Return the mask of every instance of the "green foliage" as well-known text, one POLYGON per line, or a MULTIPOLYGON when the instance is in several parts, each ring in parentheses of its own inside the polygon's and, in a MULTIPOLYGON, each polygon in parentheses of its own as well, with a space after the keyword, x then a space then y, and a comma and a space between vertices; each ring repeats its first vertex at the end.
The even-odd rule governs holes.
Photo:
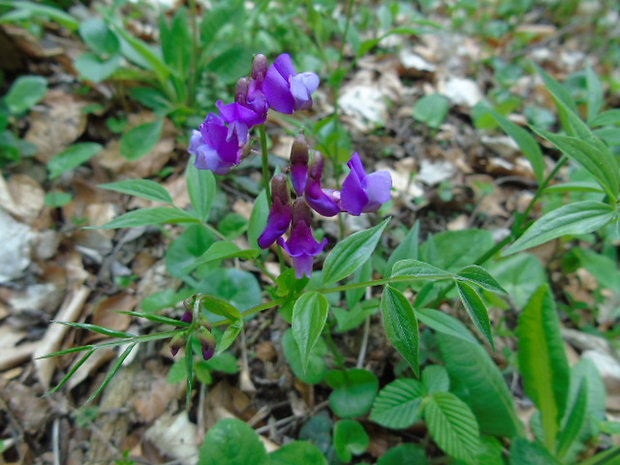
POLYGON ((308 370, 307 369, 312 350, 320 337, 326 322, 329 310, 329 303, 323 295, 312 291, 302 295, 295 303, 293 311, 292 322, 292 329, 294 337, 300 352, 304 371, 308 370))
POLYGON ((264 446, 252 428, 239 419, 223 419, 210 428, 201 447, 198 461, 199 465, 267 465, 271 462, 264 446))
POLYGON ((330 396, 329 400, 331 408, 339 417, 346 418, 351 418, 365 415, 371 408, 379 387, 378 379, 372 372, 362 369, 350 369, 346 370, 333 370, 328 373, 325 379, 327 383, 333 390, 330 396))
POLYGON ((371 420, 385 427, 395 429, 403 429, 409 427, 421 419, 422 409, 422 402, 427 392, 424 385, 420 381, 413 379, 397 379, 382 389, 377 396, 374 402, 370 416, 371 420))
POLYGON ((154 122, 146 123, 134 127, 122 136, 120 144, 120 151, 123 156, 129 160, 137 160, 150 152, 158 142, 162 132, 163 126, 163 120, 159 120, 154 122))
POLYGON ((30 109, 44 97, 47 91, 48 85, 47 80, 40 76, 20 76, 13 84, 6 95, 3 100, 11 113, 16 114, 22 113, 30 109))
POLYGON ((449 102, 447 98, 439 94, 430 94, 419 99, 414 106, 413 111, 413 117, 418 121, 422 122, 435 129, 440 127, 444 122, 447 116, 449 109, 449 102))
POLYGON ((73 145, 67 149, 53 157, 48 164, 49 175, 51 179, 55 179, 67 171, 76 168, 89 160, 104 148, 100 144, 94 143, 79 143, 73 145))
POLYGON ((318 448, 310 443, 305 441, 293 441, 273 452, 269 456, 270 460, 269 465, 289 465, 293 463, 300 465, 326 465, 328 464, 327 460, 318 448))
POLYGON ((320 337, 314 346, 306 363, 302 358, 301 353, 291 329, 289 329, 284 334, 282 341, 284 354, 295 376, 304 382, 311 384, 318 384, 324 379, 327 372, 327 366, 322 357, 327 353, 327 348, 325 342, 320 337))
POLYGON ((368 447, 370 440, 368 435, 361 424, 353 420, 346 419, 335 422, 334 429, 334 443, 338 457, 345 463, 349 463, 352 459, 352 455, 359 455, 364 453, 368 447))

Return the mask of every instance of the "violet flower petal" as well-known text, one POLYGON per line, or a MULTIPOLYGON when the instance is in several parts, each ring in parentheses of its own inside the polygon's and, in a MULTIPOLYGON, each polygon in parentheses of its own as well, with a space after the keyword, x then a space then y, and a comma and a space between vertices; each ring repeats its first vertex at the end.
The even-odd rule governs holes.
POLYGON ((258 239, 258 245, 263 249, 267 249, 279 238, 287 231, 290 225, 292 217, 292 208, 289 203, 283 205, 279 199, 275 199, 268 217, 267 225, 264 231, 258 239))

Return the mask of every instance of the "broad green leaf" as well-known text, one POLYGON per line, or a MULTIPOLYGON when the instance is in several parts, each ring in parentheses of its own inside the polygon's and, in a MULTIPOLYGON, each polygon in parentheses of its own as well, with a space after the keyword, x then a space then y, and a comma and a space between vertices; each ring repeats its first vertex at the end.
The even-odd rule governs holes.
POLYGON ((446 368, 440 365, 432 365, 425 368, 422 374, 422 382, 427 394, 432 394, 435 392, 447 392, 450 387, 450 382, 448 373, 446 368))
POLYGON ((494 244, 493 234, 489 230, 473 229, 467 229, 456 231, 445 231, 435 235, 420 246, 420 260, 432 264, 438 268, 450 271, 456 271, 475 262, 480 256, 488 251, 494 244))
POLYGON ((254 274, 244 270, 233 268, 218 268, 207 271, 204 274, 196 273, 200 281, 196 286, 199 292, 215 296, 233 305, 241 311, 244 311, 263 303, 262 292, 259 282, 254 274))
POLYGON ((162 132, 164 121, 160 120, 142 124, 135 127, 122 136, 120 143, 120 149, 121 155, 129 160, 137 160, 150 152, 155 146, 159 140, 162 132))
POLYGON ((494 349, 494 342, 492 334, 488 311, 484 303, 476 291, 470 286, 464 282, 456 281, 456 285, 462 302, 474 324, 476 327, 488 341, 494 349))
POLYGON ((300 465, 328 465, 327 459, 326 459, 318 448, 310 442, 298 440, 300 441, 294 441, 283 446, 270 454, 270 460, 269 465, 289 465, 293 464, 300 465))
POLYGON ((534 64, 534 68, 542 77, 546 87, 551 94, 555 101, 558 109, 558 115, 563 127, 569 135, 576 135, 568 119, 571 112, 574 116, 578 115, 578 110, 576 105, 566 88, 538 66, 539 65, 534 64))
POLYGON ((548 213, 539 219, 518 239, 503 253, 504 257, 541 244, 565 235, 584 234, 598 230, 617 218, 617 212, 613 206, 598 201, 582 201, 565 205, 548 213))
POLYGON ((366 451, 370 442, 370 439, 364 428, 359 422, 353 420, 345 419, 336 422, 334 426, 334 443, 338 457, 343 461, 347 463, 351 461, 353 455, 361 455, 366 451))
POLYGON ((233 243, 225 241, 217 241, 210 246, 204 253, 191 264, 185 268, 185 272, 204 264, 231 258, 236 258, 251 259, 257 256, 260 253, 256 250, 251 249, 247 250, 243 250, 233 243))
POLYGON ((145 208, 129 212, 100 227, 102 229, 111 229, 135 227, 160 224, 169 223, 197 223, 200 221, 188 212, 177 208, 161 207, 154 207, 152 208, 145 208))
POLYGON ((222 336, 217 346, 216 356, 217 355, 221 354, 231 346, 238 336, 243 328, 244 325, 243 320, 239 319, 230 324, 222 336))
POLYGON ((493 275, 506 291, 517 308, 521 308, 526 305, 532 295, 538 288, 542 284, 547 283, 547 274, 545 269, 539 259, 534 255, 527 253, 522 253, 499 260, 493 264, 491 270, 493 275))
POLYGON ((92 158, 94 156, 103 148, 100 144, 94 143, 78 143, 73 145, 64 151, 54 156, 48 163, 47 169, 48 168, 51 179, 55 179, 65 172, 73 169, 81 165, 92 158))
POLYGON ((228 374, 235 374, 239 372, 239 362, 237 358, 229 352, 217 354, 214 357, 207 361, 204 361, 205 365, 209 370, 214 371, 220 372, 228 374))
POLYGON ((507 292, 497 281, 495 278, 488 273, 488 271, 477 265, 471 265, 464 268, 457 273, 455 277, 457 280, 464 281, 489 291, 493 292, 506 294, 507 292))
POLYGON ((383 388, 376 397, 370 415, 371 420, 387 428, 396 429, 401 429, 408 428, 421 419, 421 407, 423 399, 426 393, 423 385, 420 381, 413 379, 397 379, 383 388))
POLYGON ((560 422, 565 412, 570 381, 570 371, 562 337, 560 331, 560 325, 552 295, 548 285, 541 285, 523 310, 520 317, 517 331, 519 348, 518 352, 519 366, 523 379, 526 394, 531 398, 541 412, 546 445, 550 451, 554 446, 560 422))
POLYGON ((329 399, 330 405, 335 414, 344 418, 350 418, 365 415, 371 408, 378 390, 379 383, 377 377, 371 372, 367 370, 354 368, 346 370, 333 370, 328 373, 326 377, 326 382, 333 390, 329 399))
POLYGON ((265 190, 262 190, 255 200, 248 227, 248 240, 251 248, 259 250, 258 239, 265 229, 269 212, 269 208, 265 190))
POLYGON ((544 190, 545 193, 560 192, 591 192, 605 194, 604 190, 598 183, 583 181, 575 181, 573 182, 568 182, 555 184, 551 186, 546 187, 544 190))
POLYGON ((385 276, 391 276, 394 264, 403 259, 418 259, 419 251, 419 239, 420 221, 416 221, 413 227, 409 231, 404 239, 391 254, 387 262, 385 276))
POLYGON ((520 437, 513 440, 510 450, 510 465, 531 465, 535 464, 556 465, 562 465, 540 442, 529 442, 525 437, 520 437))
POLYGON ((4 102, 8 107, 9 111, 14 114, 18 114, 30 109, 42 99, 47 92, 48 84, 47 80, 40 76, 29 76, 21 76, 15 80, 8 93, 4 98, 4 102))
POLYGON ((323 358, 327 351, 326 343, 320 338, 310 355, 307 367, 305 371, 302 363, 302 359, 299 348, 296 342, 291 329, 288 329, 284 334, 282 341, 283 352, 295 376, 305 383, 312 384, 318 384, 323 380, 327 372, 327 366, 323 358))
POLYGON ((131 180, 126 180, 113 183, 104 184, 97 186, 103 189, 110 190, 147 199, 150 200, 163 203, 172 204, 173 202, 172 198, 169 193, 161 184, 151 180, 143 179, 133 179, 131 180))
POLYGON ((417 377, 420 374, 419 367, 419 342, 418 323, 412 305, 404 295, 399 291, 390 286, 385 286, 381 300, 381 309, 383 320, 384 329, 389 340, 410 365, 417 377))
POLYGON ((586 67, 587 98, 587 120, 590 124, 600 112, 603 106, 604 100, 603 90, 601 82, 591 66, 586 67))
POLYGON ((427 398, 424 409, 424 417, 431 436, 442 450, 451 456, 472 465, 476 463, 474 459, 478 451, 479 445, 479 436, 478 425, 474 415, 467 405, 450 392, 437 392, 427 398))
POLYGON ((617 197, 620 183, 618 171, 619 167, 617 162, 609 148, 602 142, 591 135, 587 138, 581 138, 562 135, 549 132, 539 128, 531 128, 541 136, 553 143, 563 154, 582 165, 601 185, 613 200, 617 197))
POLYGON ((408 259, 398 261, 393 265, 391 277, 406 277, 414 279, 420 279, 435 280, 448 279, 454 277, 455 274, 418 260, 408 259))
MULTIPOLYGON (((193 268, 191 268, 202 255, 208 250, 210 246, 216 242, 216 236, 202 224, 194 223, 188 226, 183 233, 174 239, 165 252, 165 259, 166 269, 171 276, 183 279, 188 276, 193 268)), ((192 284, 191 278, 188 282, 192 284)))
POLYGON ((206 70, 217 75, 220 80, 225 84, 232 84, 238 80, 240 76, 246 75, 250 69, 250 65, 252 60, 252 52, 245 46, 234 45, 212 59, 207 65, 206 70))
POLYGON ((122 55, 114 55, 108 58, 102 58, 94 53, 84 53, 77 58, 74 62, 74 66, 77 70, 82 78, 97 83, 99 83, 107 79, 117 71, 121 65, 122 61, 122 55))
POLYGON ((186 8, 182 7, 176 11, 169 28, 164 14, 160 15, 160 31, 162 48, 164 61, 183 78, 188 76, 190 69, 193 41, 191 34, 191 30, 188 26, 190 22, 186 8))
POLYGON ((545 176, 545 164, 542 152, 538 143, 534 137, 527 131, 493 110, 489 110, 489 112, 508 135, 515 140, 530 163, 539 184, 543 183, 545 176))
POLYGON ((589 121, 589 124, 594 127, 598 127, 612 125, 616 125, 620 124, 620 109, 612 109, 599 114, 592 119, 592 121, 589 121))
POLYGON ((405 443, 390 449, 381 457, 377 463, 377 465, 401 465, 409 463, 417 465, 427 465, 429 464, 424 447, 417 444, 405 443))
POLYGON ((586 417, 588 405, 588 383, 582 383, 571 409, 567 411, 567 420, 558 434, 556 448, 556 456, 561 460, 565 459, 571 447, 575 442, 579 441, 581 435, 587 426, 587 419, 586 417))
POLYGON ((258 435, 247 423, 235 418, 227 418, 218 421, 208 432, 200 449, 198 464, 203 465, 269 465, 269 459, 265 448, 258 435))
POLYGON ((427 326, 428 326, 438 332, 462 339, 475 344, 479 343, 476 339, 462 323, 452 316, 437 310, 425 308, 416 308, 415 310, 417 319, 427 326))
POLYGON ((216 184, 214 174, 209 170, 199 170, 194 165, 195 156, 193 154, 187 166, 186 170, 187 188, 190 199, 198 217, 204 222, 208 220, 212 206, 216 193, 216 184))
POLYGON ((348 276, 352 273, 368 259, 374 251, 383 231, 389 222, 389 218, 378 225, 368 230, 357 232, 336 245, 326 259, 323 268, 323 277, 325 286, 332 284, 348 276))
POLYGON ((229 24, 234 16, 236 9, 234 3, 230 4, 219 4, 205 12, 202 16, 201 31, 201 37, 204 47, 208 50, 213 43, 220 29, 229 24))
POLYGON ((329 311, 329 303, 324 295, 312 291, 304 294, 297 299, 294 306, 292 320, 292 328, 295 339, 300 350, 304 370, 308 369, 307 368, 311 352, 320 337, 326 322, 329 311))
POLYGON ((90 18, 80 23, 79 30, 79 34, 87 45, 96 53, 101 56, 110 56, 115 54, 120 51, 120 41, 114 33, 103 20, 96 18, 90 18))
MULTIPOLYGON (((523 427, 516 413, 513 399, 502 374, 485 349, 476 341, 472 342, 460 335, 456 337, 447 333, 438 333, 437 338, 442 357, 452 378, 459 381, 467 390, 468 396, 464 399, 475 413, 479 423, 481 432, 490 435, 501 436, 510 438, 523 433, 523 427)), ((469 333, 464 327, 463 332, 469 333)))
POLYGON ((211 312, 224 317, 231 320, 240 320, 242 316, 239 310, 233 305, 227 301, 210 295, 204 295, 200 297, 202 306, 211 312))
POLYGON ((187 288, 183 288, 176 292, 173 289, 169 288, 144 297, 141 303, 141 309, 146 313, 151 314, 165 308, 170 308, 181 302, 185 299, 190 297, 195 293, 193 289, 187 288))
POLYGON ((413 108, 413 118, 418 121, 422 122, 433 128, 439 128, 444 122, 448 113, 450 104, 447 98, 439 94, 431 94, 420 98, 415 104, 413 108))

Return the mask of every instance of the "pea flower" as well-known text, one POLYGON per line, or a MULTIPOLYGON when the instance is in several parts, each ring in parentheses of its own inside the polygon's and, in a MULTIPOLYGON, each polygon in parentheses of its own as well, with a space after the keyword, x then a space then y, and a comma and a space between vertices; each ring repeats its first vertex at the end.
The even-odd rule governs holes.
POLYGON ((304 197, 309 206, 318 213, 324 216, 331 217, 340 213, 341 209, 338 203, 340 199, 340 192, 335 190, 322 188, 321 180, 324 164, 324 160, 323 155, 317 152, 314 156, 313 162, 309 169, 305 189, 304 197))
POLYGON ((219 175, 227 174, 235 165, 239 164, 243 155, 243 151, 248 138, 247 126, 240 124, 228 126, 223 118, 212 112, 201 125, 198 131, 194 129, 190 142, 188 152, 196 156, 195 165, 198 169, 210 170, 219 175))
POLYGON ((216 341, 212 333, 205 327, 200 327, 196 334, 201 344, 203 359, 207 361, 213 357, 215 353, 216 345, 216 341))
POLYGON ((290 114, 297 110, 302 110, 309 109, 313 103, 311 95, 319 86, 320 80, 316 74, 311 72, 306 72, 297 74, 294 68, 290 55, 286 54, 282 54, 276 58, 273 64, 269 67, 263 85, 263 91, 270 106, 277 111, 290 114))
POLYGON ((258 239, 259 246, 264 249, 268 248, 289 229, 292 218, 292 208, 290 202, 289 190, 286 178, 282 173, 273 178, 271 186, 272 207, 268 218, 267 225, 264 231, 258 239))
POLYGON ((252 72, 250 78, 245 77, 240 79, 237 84, 236 95, 236 101, 242 106, 253 112, 253 118, 248 123, 249 128, 255 125, 262 124, 266 121, 269 105, 262 89, 269 65, 266 56, 259 54, 255 56, 252 65, 252 72))
POLYGON ((358 217, 363 212, 374 212, 378 210, 382 204, 388 202, 391 197, 392 180, 388 171, 377 171, 370 174, 366 173, 359 154, 355 152, 350 161, 346 164, 352 169, 343 183, 342 190, 340 196, 340 204, 342 210, 358 217))
POLYGON ((297 138, 293 143, 291 151, 290 162, 290 173, 293 186, 298 196, 302 196, 305 190, 308 176, 309 152, 308 145, 302 133, 297 138))
POLYGON ((320 244, 313 236, 310 224, 311 224, 312 214, 310 209, 303 199, 297 199, 293 205, 291 233, 289 239, 285 241, 283 237, 278 238, 278 244, 292 257, 297 279, 301 279, 305 275, 310 278, 312 274, 313 257, 321 253, 327 244, 327 237, 320 244))

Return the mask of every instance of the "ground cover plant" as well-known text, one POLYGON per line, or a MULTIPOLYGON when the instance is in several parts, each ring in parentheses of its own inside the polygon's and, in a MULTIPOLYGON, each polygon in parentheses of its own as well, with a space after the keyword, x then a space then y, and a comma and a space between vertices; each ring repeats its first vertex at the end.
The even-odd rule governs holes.
POLYGON ((56 2, 0 1, 0 24, 9 60, 2 60, 5 95, 0 101, 1 222, 1 371, 0 450, 8 463, 159 463, 238 464, 319 463, 611 464, 619 462, 620 364, 618 360, 618 200, 620 185, 617 95, 619 78, 611 64, 618 51, 614 3, 570 4, 550 2, 376 4, 327 1, 190 3, 167 6, 119 1, 67 6, 56 2))

